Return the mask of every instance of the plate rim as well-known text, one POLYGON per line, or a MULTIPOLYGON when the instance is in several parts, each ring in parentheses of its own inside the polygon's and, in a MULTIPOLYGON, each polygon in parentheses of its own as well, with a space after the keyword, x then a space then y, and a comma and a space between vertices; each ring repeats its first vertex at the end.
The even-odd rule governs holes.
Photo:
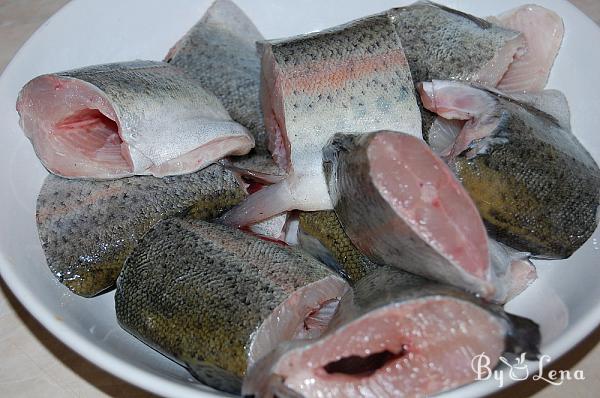
MULTIPOLYGON (((228 397, 233 395, 216 390, 208 391, 195 388, 193 384, 187 385, 173 381, 147 370, 143 369, 105 351, 69 328, 65 323, 45 309, 44 305, 35 296, 32 292, 9 267, 10 260, 0 251, 0 275, 12 293, 29 314, 56 338, 83 358, 114 376, 146 391, 164 396, 192 397, 228 397)), ((600 326, 600 297, 598 297, 597 305, 574 323, 570 323, 568 330, 564 331, 556 340, 545 347, 544 352, 552 358, 543 366, 550 366, 579 345, 600 326)), ((460 397, 477 397, 500 392, 525 381, 505 380, 504 386, 490 392, 487 382, 475 382, 435 396, 444 398, 458 393, 460 397)), ((14 54, 0 75, 0 82, 7 78, 7 72, 13 68, 13 64, 30 45, 34 38, 41 34, 49 23, 81 0, 69 0, 42 23, 27 39, 14 54)), ((579 20, 583 20, 600 34, 600 26, 569 0, 552 0, 566 7, 570 7, 578 16, 579 20)), ((538 372, 538 363, 529 361, 526 366, 530 376, 538 372)), ((522 0, 524 5, 530 2, 522 0)), ((112 295, 114 291, 106 293, 112 295)), ((584 355, 589 355, 591 350, 584 355)))

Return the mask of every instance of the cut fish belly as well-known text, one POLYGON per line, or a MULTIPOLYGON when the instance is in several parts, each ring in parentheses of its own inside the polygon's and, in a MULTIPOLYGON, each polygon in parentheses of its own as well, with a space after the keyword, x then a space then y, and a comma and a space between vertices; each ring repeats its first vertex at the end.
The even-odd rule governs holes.
POLYGON ((544 89, 548 80, 553 64, 561 45, 564 34, 564 25, 561 17, 554 12, 538 5, 528 4, 508 11, 496 17, 489 18, 489 20, 503 27, 517 31, 522 32, 525 38, 527 50, 521 54, 517 54, 514 61, 510 65, 506 73, 496 87, 504 92, 538 92, 544 89))
POLYGON ((471 366, 474 356, 484 353, 491 359, 489 365, 492 370, 503 352, 525 353, 528 358, 535 359, 540 338, 538 326, 530 321, 504 313, 499 307, 490 306, 466 294, 446 286, 433 284, 423 279, 389 267, 381 267, 358 282, 353 289, 342 298, 325 334, 317 340, 284 344, 256 364, 248 373, 242 389, 243 394, 268 398, 273 397, 404 397, 429 396, 475 381, 476 376, 471 366))
POLYGON ((283 341, 315 338, 321 335, 331 318, 340 299, 349 288, 347 284, 322 264, 298 250, 262 240, 224 226, 195 220, 174 218, 160 223, 144 237, 127 261, 117 283, 115 298, 117 318, 123 328, 150 346, 188 368, 193 375, 205 384, 224 391, 238 393, 246 369, 271 351, 283 341))
POLYGON ((33 79, 20 92, 17 104, 21 127, 32 143, 38 157, 50 172, 68 178, 109 179, 138 175, 166 176, 190 173, 201 169, 229 154, 245 155, 254 145, 253 138, 244 127, 234 122, 217 99, 176 68, 165 63, 149 61, 128 62, 93 66, 60 73, 45 75, 33 79))
POLYGON ((322 148, 334 133, 348 131, 366 132, 383 128, 397 130, 421 137, 421 123, 410 72, 400 42, 388 15, 384 13, 320 32, 292 38, 267 42, 261 45, 262 57, 262 83, 261 92, 265 123, 270 140, 270 147, 279 165, 290 172, 286 180, 251 195, 248 200, 226 215, 225 222, 236 226, 250 224, 287 210, 322 210, 332 208, 322 170, 322 148))
POLYGON ((466 191, 443 161, 431 151, 424 141, 405 134, 383 131, 364 135, 352 135, 336 134, 324 151, 324 168, 336 214, 349 237, 359 250, 376 263, 391 265, 422 276, 468 290, 489 299, 494 297, 497 289, 492 282, 487 234, 476 207, 466 191))

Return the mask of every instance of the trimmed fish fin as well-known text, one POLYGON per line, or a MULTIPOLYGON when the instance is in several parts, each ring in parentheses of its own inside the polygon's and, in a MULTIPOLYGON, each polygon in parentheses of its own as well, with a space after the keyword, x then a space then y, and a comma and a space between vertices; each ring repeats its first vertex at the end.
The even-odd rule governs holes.
POLYGON ((500 90, 508 92, 537 92, 543 90, 548 80, 553 65, 560 48, 564 35, 564 25, 560 16, 553 11, 537 5, 529 4, 512 9, 496 17, 491 17, 487 19, 505 28, 521 32, 524 36, 527 43, 527 51, 516 55, 515 59, 497 86, 500 90))
POLYGON ((290 191, 287 179, 264 188, 256 192, 249 196, 241 203, 219 218, 220 223, 237 228, 257 223, 276 215, 291 210, 294 204, 294 199, 290 191))
POLYGON ((347 280, 351 280, 343 268, 335 259, 332 253, 316 238, 300 229, 298 231, 298 240, 300 248, 308 253, 312 256, 326 265, 335 272, 342 276, 347 280))
POLYGON ((258 162, 254 160, 259 155, 255 155, 247 159, 239 157, 225 158, 218 162, 227 169, 238 174, 248 180, 265 185, 271 185, 283 180, 287 176, 271 161, 272 164, 264 163, 261 158, 258 162))

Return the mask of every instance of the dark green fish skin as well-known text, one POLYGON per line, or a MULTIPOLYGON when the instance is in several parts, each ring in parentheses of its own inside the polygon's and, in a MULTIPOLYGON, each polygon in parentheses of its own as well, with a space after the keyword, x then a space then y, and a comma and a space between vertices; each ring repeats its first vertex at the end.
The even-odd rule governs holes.
MULTIPOLYGON (((553 259, 567 258, 590 238, 598 224, 597 213, 600 202, 600 171, 595 161, 572 133, 569 125, 561 121, 562 117, 550 115, 526 103, 517 101, 494 91, 482 89, 495 99, 497 104, 494 114, 498 119, 497 125, 488 137, 471 144, 478 154, 472 158, 466 155, 456 157, 452 163, 459 178, 475 202, 483 218, 491 237, 520 251, 529 252, 535 257, 553 259)), ((568 113, 568 106, 565 99, 563 110, 568 113)))
POLYGON ((239 7, 229 0, 216 0, 201 19, 169 52, 165 61, 182 69, 191 77, 199 81, 202 86, 216 95, 221 101, 233 119, 249 129, 255 139, 255 147, 247 156, 231 158, 236 166, 275 175, 284 173, 274 164, 267 147, 267 139, 259 100, 260 80, 260 62, 256 49, 256 42, 264 39, 252 22, 239 7))
MULTIPOLYGON (((321 253, 314 253, 315 255, 320 256, 329 254, 336 263, 331 265, 342 275, 347 278, 350 282, 355 283, 371 272, 379 267, 379 265, 371 261, 354 246, 344 231, 334 211, 317 211, 315 212, 300 212, 299 217, 299 223, 300 233, 305 233, 316 239, 322 244, 322 248, 327 251, 327 254, 321 253)), ((303 238, 299 235, 300 244, 303 249, 312 252, 303 243, 303 238)))
MULTIPOLYGON (((481 73, 482 69, 498 56, 503 48, 510 47, 511 49, 506 57, 502 57, 500 64, 512 62, 512 57, 519 47, 525 47, 524 37, 518 32, 506 29, 474 16, 428 1, 420 1, 412 5, 391 9, 389 12, 392 17, 406 55, 415 84, 433 79, 474 81, 492 86, 496 85, 506 71, 502 66, 490 73, 481 73)), ((426 140, 429 129, 435 118, 434 114, 420 105, 423 121, 423 133, 426 140)))
POLYGON ((76 294, 86 297, 91 297, 113 287, 126 258, 133 250, 138 240, 159 220, 186 212, 196 218, 212 219, 241 201, 247 195, 234 174, 218 165, 214 165, 193 174, 160 178, 145 176, 106 181, 72 180, 50 175, 46 178, 37 200, 37 217, 38 231, 50 270, 58 280, 76 294))
MULTIPOLYGON (((227 392, 238 393, 250 358, 253 345, 263 332, 259 328, 278 306, 301 288, 308 287, 300 293, 302 302, 319 289, 333 289, 341 297, 347 288, 346 283, 325 266, 301 251, 253 237, 225 226, 200 221, 174 218, 160 223, 144 237, 125 265, 117 283, 115 298, 117 318, 123 328, 148 345, 188 368, 193 375, 205 384, 227 392), (315 288, 317 282, 325 283, 315 288)), ((285 328, 286 312, 277 315, 277 328, 285 328)), ((294 303, 291 312, 302 311, 301 305, 294 303)))

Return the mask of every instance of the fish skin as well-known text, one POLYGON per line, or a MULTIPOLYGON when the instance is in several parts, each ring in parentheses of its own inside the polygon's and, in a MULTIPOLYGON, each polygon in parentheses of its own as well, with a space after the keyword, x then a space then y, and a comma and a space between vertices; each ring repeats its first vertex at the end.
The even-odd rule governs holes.
MULTIPOLYGON (((393 18, 397 32, 401 40, 415 83, 435 79, 472 81, 487 85, 495 86, 505 74, 499 70, 508 68, 508 63, 512 62, 512 57, 500 57, 504 59, 498 71, 486 74, 495 57, 501 55, 501 50, 507 46, 511 48, 510 53, 525 48, 525 40, 522 34, 499 26, 469 14, 427 1, 420 1, 409 6, 394 8, 389 11, 393 18)), ((428 140, 428 132, 435 118, 434 114, 423 108, 419 102, 423 119, 423 132, 425 140, 428 140)))
POLYGON ((356 248, 346 234, 334 211, 319 211, 315 212, 300 212, 299 217, 299 235, 300 247, 313 255, 324 257, 330 256, 333 260, 333 264, 328 264, 352 283, 355 283, 371 272, 380 267, 379 265, 373 262, 356 248), (310 250, 315 246, 309 244, 303 234, 306 234, 318 240, 322 244, 322 249, 317 248, 310 250))
POLYGON ((204 15, 168 53, 165 61, 182 69, 191 77, 199 81, 202 86, 216 95, 234 120, 248 128, 254 137, 256 146, 249 154, 241 157, 235 157, 230 160, 238 167, 275 175, 282 175, 286 173, 276 166, 270 154, 259 100, 260 80, 260 60, 256 50, 256 42, 264 40, 263 36, 243 11, 230 0, 216 0, 209 8, 204 15))
POLYGON ((26 135, 31 141, 38 156, 46 168, 53 173, 68 178, 111 179, 137 175, 165 176, 194 172, 229 154, 245 154, 254 146, 254 140, 245 128, 232 120, 218 99, 176 68, 165 63, 150 61, 127 62, 97 65, 37 77, 24 86, 19 95, 17 109, 20 115, 20 124, 26 135), (119 161, 99 163, 98 150, 92 155, 83 152, 84 142, 89 139, 89 132, 82 134, 81 130, 74 143, 66 144, 58 137, 73 137, 73 124, 62 125, 82 112, 98 111, 114 123, 114 141, 107 147, 105 142, 102 149, 111 148, 119 161))
MULTIPOLYGON (((440 213, 437 208, 448 208, 448 200, 453 200, 453 215, 459 207, 462 219, 447 219, 441 224, 430 224, 425 216, 423 225, 408 216, 397 212, 395 201, 402 200, 396 197, 391 199, 384 196, 387 189, 376 185, 380 170, 372 170, 375 161, 369 154, 371 145, 396 145, 392 140, 403 139, 402 145, 408 148, 414 138, 394 132, 382 131, 364 135, 336 134, 323 150, 324 158, 323 165, 335 211, 347 235, 358 249, 375 263, 395 266, 407 271, 478 294, 487 299, 492 299, 498 291, 492 280, 487 235, 478 215, 477 210, 466 192, 443 163, 425 145, 416 147, 421 151, 420 156, 427 155, 427 168, 436 169, 436 182, 430 175, 413 181, 421 183, 419 200, 437 217, 440 213), (445 228, 460 222, 464 223, 467 215, 471 216, 469 225, 459 230, 454 229, 462 239, 448 242, 452 245, 450 249, 438 243, 445 228), (427 205, 422 197, 430 191, 422 191, 425 185, 436 184, 435 193, 438 203, 437 207, 432 202, 427 205), (461 254, 453 258, 456 245, 461 254), (437 195, 444 190, 445 200, 437 195), (474 267, 467 271, 469 265, 474 267)), ((406 175, 414 175, 415 171, 407 168, 406 175)), ((403 190, 418 189, 407 185, 403 190)), ((395 163, 393 167, 403 168, 395 163)))
POLYGON ((245 195, 245 191, 232 173, 216 164, 201 171, 187 175, 159 178, 147 176, 105 181, 71 180, 51 175, 47 177, 38 197, 36 217, 39 235, 49 268, 57 279, 75 293, 85 297, 91 297, 113 287, 127 256, 132 252, 138 241, 152 226, 162 219, 183 213, 196 218, 211 219, 242 200, 245 195))
POLYGON ((155 349, 188 368, 194 376, 204 383, 224 391, 238 393, 247 367, 269 351, 270 347, 256 348, 259 340, 270 333, 264 327, 269 324, 275 335, 267 338, 269 344, 278 344, 281 338, 292 339, 292 335, 277 336, 278 330, 286 327, 286 316, 301 321, 310 315, 310 309, 302 306, 315 289, 321 289, 327 299, 339 299, 347 289, 346 283, 323 265, 301 251, 256 238, 225 226, 194 220, 173 218, 160 223, 144 237, 126 263, 118 279, 115 303, 118 321, 125 330, 155 349), (280 310, 287 300, 291 300, 292 308, 280 310))
MULTIPOLYGON (((458 381, 440 384, 437 375, 433 375, 438 366, 450 366, 438 363, 431 357, 421 358, 426 362, 433 361, 437 366, 428 372, 428 384, 441 386, 433 390, 418 391, 394 390, 391 378, 386 384, 380 380, 394 372, 389 370, 376 381, 374 373, 337 376, 317 368, 313 361, 322 362, 322 356, 328 355, 331 361, 339 360, 340 356, 357 360, 365 354, 349 352, 341 355, 334 355, 329 352, 336 349, 336 336, 345 330, 351 330, 353 323, 368 322, 370 316, 383 308, 398 309, 403 305, 426 300, 439 303, 437 307, 444 306, 442 311, 450 310, 445 301, 456 300, 464 309, 473 305, 484 312, 497 327, 494 332, 504 336, 501 351, 519 355, 524 353, 526 358, 533 360, 539 356, 540 332, 537 324, 528 319, 506 313, 500 306, 493 305, 455 288, 435 283, 392 267, 381 266, 357 282, 351 290, 341 300, 336 313, 330 322, 326 333, 316 340, 284 343, 249 369, 242 388, 243 396, 278 397, 315 396, 341 397, 365 396, 396 397, 401 392, 407 396, 429 396, 474 381, 474 375, 458 381), (313 380, 300 391, 289 384, 288 378, 297 378, 297 373, 302 373, 306 380, 313 380), (321 384, 330 387, 327 391, 317 390, 311 386, 321 384), (347 386, 364 381, 361 387, 353 389, 347 386), (318 357, 309 355, 311 350, 320 352, 318 357), (338 381, 339 387, 331 387, 331 381, 338 381), (295 365, 291 365, 294 358, 300 358, 295 365)), ((418 351, 419 341, 422 337, 421 330, 408 330, 410 337, 402 347, 399 353, 405 360, 400 367, 393 366, 392 359, 380 366, 390 369, 410 368, 412 361, 416 362, 411 366, 423 366, 409 355, 415 349, 415 356, 431 355, 418 351)), ((470 373, 471 357, 461 359, 462 351, 452 351, 455 347, 444 346, 444 351, 456 353, 451 360, 451 366, 467 366, 470 373)), ((457 330, 474 340, 482 338, 482 330, 467 331, 468 328, 458 327, 457 330)), ((486 347, 486 351, 492 362, 492 369, 501 352, 496 352, 496 348, 486 347)), ((375 351, 384 349, 393 354, 391 339, 376 347, 375 351)), ((356 343, 363 338, 345 335, 344 339, 348 345, 356 343)), ((385 327, 394 328, 392 323, 376 325, 377 332, 382 333, 385 327)), ((447 368, 439 371, 444 375, 454 369, 447 368)), ((397 327, 398 339, 402 339, 401 327, 397 327)), ((295 387, 303 383, 300 375, 300 381, 294 380, 295 387)), ((424 323, 423 314, 419 313, 420 320, 424 323)), ((355 326, 354 333, 361 332, 355 326)), ((366 354, 373 355, 373 349, 366 354)))
POLYGON ((290 38, 261 43, 262 61, 262 76, 261 99, 271 149, 278 164, 289 171, 288 179, 255 193, 243 204, 226 215, 224 219, 228 225, 244 226, 281 212, 296 209, 308 211, 332 209, 321 166, 323 146, 332 135, 338 132, 351 131, 365 132, 385 128, 401 131, 421 137, 421 124, 411 76, 399 39, 387 14, 383 13, 319 32, 290 38))
MULTIPOLYGON (((597 227, 597 210, 600 203, 600 171, 594 159, 571 132, 566 99, 555 91, 540 97, 529 97, 529 102, 521 102, 518 97, 512 97, 490 89, 451 82, 433 81, 436 86, 435 106, 444 107, 439 101, 453 101, 462 94, 456 90, 451 98, 446 99, 444 87, 468 92, 471 99, 481 95, 481 101, 491 101, 480 114, 475 114, 458 136, 454 153, 450 164, 476 204, 491 236, 499 242, 538 258, 557 259, 566 258, 587 241, 597 227), (540 104, 546 109, 561 110, 562 114, 551 115, 531 104, 540 104)), ((422 96, 431 98, 423 89, 422 96)))

